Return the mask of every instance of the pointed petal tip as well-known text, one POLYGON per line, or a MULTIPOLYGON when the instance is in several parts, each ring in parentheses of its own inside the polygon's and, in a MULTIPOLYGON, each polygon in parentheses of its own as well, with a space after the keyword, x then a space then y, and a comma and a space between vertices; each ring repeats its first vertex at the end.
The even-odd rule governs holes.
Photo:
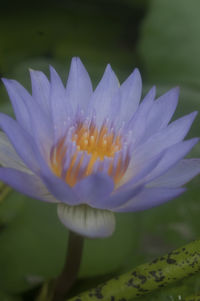
POLYGON ((52 82, 54 78, 58 76, 58 75, 55 69, 52 65, 49 65, 50 80, 50 82, 52 82))
POLYGON ((183 141, 186 142, 187 142, 191 144, 192 148, 200 141, 200 137, 194 137, 194 138, 187 140, 183 141))
POLYGON ((151 98, 155 99, 156 95, 156 87, 157 86, 153 85, 146 95, 147 97, 147 95, 152 97, 151 98))
POLYGON ((105 71, 106 72, 113 72, 112 68, 109 62, 106 66, 105 71))
POLYGON ((166 94, 171 96, 171 95, 176 98, 178 99, 176 100, 178 100, 180 93, 180 87, 178 86, 176 86, 174 87, 168 91, 167 90, 166 94))
POLYGON ((146 94, 143 98, 142 104, 143 102, 143 104, 147 103, 150 103, 152 106, 156 96, 156 87, 155 85, 151 87, 151 88, 146 94))
POLYGON ((50 76, 51 78, 56 76, 57 77, 61 78, 60 77, 58 73, 55 68, 51 65, 49 65, 50 76))
POLYGON ((200 141, 200 137, 196 137, 191 140, 194 140, 194 144, 198 143, 200 141))
POLYGON ((70 69, 77 68, 79 68, 87 72, 87 71, 81 59, 79 58, 81 57, 76 56, 71 59, 71 64, 70 69))
MULTIPOLYGON (((198 113, 198 111, 194 111, 189 114, 185 116, 186 119, 187 117, 187 119, 190 123, 192 125, 198 113)), ((182 117, 184 118, 184 116, 182 117)))
POLYGON ((31 76, 37 73, 42 73, 42 71, 35 69, 31 68, 27 69, 29 70, 30 76, 31 76))
POLYGON ((195 111, 190 114, 194 114, 193 115, 195 119, 198 114, 198 111, 195 111))
POLYGON ((29 68, 29 72, 31 81, 33 84, 34 77, 36 77, 41 71, 36 70, 31 68, 29 68))
POLYGON ((1 80, 3 83, 7 81, 9 79, 5 78, 2 77, 1 80))
POLYGON ((1 80, 4 86, 6 87, 9 82, 9 79, 3 78, 1 78, 1 80))
POLYGON ((136 73, 140 75, 141 74, 139 68, 137 67, 135 67, 133 71, 133 73, 136 73))
POLYGON ((180 92, 180 87, 178 86, 173 87, 170 91, 173 91, 179 94, 180 92))
POLYGON ((16 82, 16 81, 12 79, 2 78, 1 79, 2 81, 5 86, 9 85, 15 82, 16 82))
POLYGON ((140 86, 140 91, 142 88, 142 77, 140 72, 138 68, 135 68, 133 71, 124 82, 124 83, 128 83, 128 82, 132 84, 132 83, 136 81, 137 85, 140 86))
POLYGON ((71 62, 71 66, 75 65, 79 63, 82 64, 82 63, 79 57, 75 56, 73 58, 72 56, 71 62))
POLYGON ((75 56, 73 57, 72 57, 71 61, 76 61, 81 59, 79 58, 81 57, 75 56))
MULTIPOLYGON (((177 189, 178 189, 177 196, 175 197, 178 197, 182 194, 187 191, 187 188, 185 187, 180 187, 178 188, 171 188, 175 190, 174 191, 177 189)), ((172 200, 174 198, 173 196, 172 200)), ((169 200, 171 200, 170 198, 169 200)))
POLYGON ((141 73, 139 69, 139 67, 138 69, 137 67, 133 70, 132 75, 137 76, 141 81, 142 79, 141 73))
POLYGON ((61 77, 53 66, 49 65, 50 75, 50 81, 51 85, 53 82, 55 85, 56 86, 62 84, 61 87, 62 85, 64 89, 62 78, 61 80, 61 77))
POLYGON ((56 72, 57 73, 55 69, 52 65, 49 65, 49 69, 51 73, 56 72))
POLYGON ((163 102, 169 101, 173 101, 173 103, 175 103, 177 105, 180 92, 180 88, 178 86, 174 87, 163 94, 162 94, 155 100, 159 102, 160 101, 165 101, 163 102))
POLYGON ((153 85, 151 89, 149 90, 151 91, 155 93, 156 93, 156 85, 153 85))

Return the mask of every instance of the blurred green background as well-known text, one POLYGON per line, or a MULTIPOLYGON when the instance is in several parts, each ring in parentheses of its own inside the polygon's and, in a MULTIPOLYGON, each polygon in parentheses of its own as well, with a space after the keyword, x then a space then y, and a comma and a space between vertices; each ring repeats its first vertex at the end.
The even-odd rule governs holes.
MULTIPOLYGON (((1 4, 0 17, 0 77, 15 78, 30 89, 30 82, 28 68, 39 69, 48 74, 49 63, 53 65, 59 72, 65 81, 72 56, 80 56, 90 74, 95 86, 101 77, 107 63, 110 63, 122 82, 136 66, 141 70, 145 92, 155 83, 158 95, 177 85, 181 88, 180 102, 174 118, 200 109, 200 20, 199 16, 200 0, 134 0, 91 0, 83 1, 79 0, 59 1, 12 2, 1 4)), ((98 283, 116 273, 120 273, 188 242, 200 236, 200 221, 199 217, 200 203, 200 177, 196 177, 188 186, 188 191, 181 197, 160 207, 145 212, 122 214, 117 215, 117 230, 111 238, 86 241, 78 286, 76 290, 82 290, 98 283)), ((58 274, 63 264, 68 233, 58 220, 55 206, 30 199, 12 190, 5 199, 0 199, 0 301, 14 301, 31 300, 35 288, 41 281, 51 279, 58 274)), ((185 296, 200 290, 200 275, 191 278, 141 300, 181 300, 185 296)), ((1 111, 12 114, 11 106, 4 88, 1 82, 0 87, 0 97, 1 111)), ((188 137, 200 136, 200 117, 198 116, 188 137)), ((200 157, 200 144, 189 154, 193 157, 200 157)))

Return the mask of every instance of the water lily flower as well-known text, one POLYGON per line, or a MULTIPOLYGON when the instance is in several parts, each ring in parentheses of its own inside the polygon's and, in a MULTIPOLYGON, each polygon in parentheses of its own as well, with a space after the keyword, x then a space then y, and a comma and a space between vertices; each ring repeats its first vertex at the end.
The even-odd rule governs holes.
POLYGON ((155 87, 153 87, 140 103, 142 84, 140 73, 137 68, 121 85, 109 64, 106 68, 102 78, 94 91, 88 74, 79 58, 73 58, 66 86, 62 82, 54 68, 50 67, 50 82, 42 72, 30 70, 32 86, 32 95, 15 80, 3 79, 15 113, 16 120, 4 114, 0 113, 0 165, 0 180, 22 193, 39 200, 57 203, 58 215, 62 223, 71 230, 87 237, 105 237, 111 235, 115 228, 115 221, 114 212, 125 212, 145 210, 161 204, 178 196, 186 190, 182 186, 200 172, 200 159, 182 159, 198 141, 198 138, 183 141, 190 128, 197 113, 194 112, 170 123, 177 105, 179 91, 176 87, 155 100, 155 87))

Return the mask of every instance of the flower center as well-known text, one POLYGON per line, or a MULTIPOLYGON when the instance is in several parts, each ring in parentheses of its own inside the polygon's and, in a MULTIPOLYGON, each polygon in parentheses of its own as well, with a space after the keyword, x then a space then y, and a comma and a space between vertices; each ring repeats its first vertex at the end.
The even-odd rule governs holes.
POLYGON ((112 157, 114 156, 116 152, 120 150, 122 146, 121 143, 121 138, 122 137, 118 136, 115 137, 114 132, 112 132, 108 133, 108 129, 104 124, 101 128, 99 132, 96 127, 92 125, 88 128, 87 128, 80 124, 76 130, 72 138, 72 141, 75 141, 77 146, 77 150, 81 151, 85 151, 92 156, 97 159, 98 157, 101 161, 102 160, 106 157, 112 157))
POLYGON ((58 177, 62 177, 70 186, 74 186, 79 181, 85 177, 95 172, 105 172, 111 176, 116 184, 117 184, 127 169, 129 162, 129 158, 128 151, 123 149, 122 138, 120 134, 116 134, 112 128, 110 130, 104 123, 98 131, 97 127, 92 122, 88 127, 86 123, 80 122, 68 129, 66 136, 60 139, 56 145, 52 147, 51 154, 51 166, 52 170, 58 177))

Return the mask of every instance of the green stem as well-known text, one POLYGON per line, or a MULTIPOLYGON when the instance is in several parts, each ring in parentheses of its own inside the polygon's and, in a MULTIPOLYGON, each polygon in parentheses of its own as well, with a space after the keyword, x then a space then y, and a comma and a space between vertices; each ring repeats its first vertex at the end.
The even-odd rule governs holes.
POLYGON ((126 301, 132 300, 134 298, 148 294, 155 290, 166 286, 176 281, 191 275, 200 270, 200 239, 187 245, 158 258, 149 263, 141 265, 127 273, 121 275, 110 280, 71 299, 68 301, 96 301, 100 299, 103 301, 108 301, 112 300, 119 301, 121 300, 126 301))
POLYGON ((69 238, 68 245, 67 254, 65 262, 63 269, 61 273, 58 277, 55 282, 53 301, 62 301, 75 282, 77 278, 81 262, 83 248, 84 238, 80 236, 75 233, 70 231, 69 234, 69 238))

